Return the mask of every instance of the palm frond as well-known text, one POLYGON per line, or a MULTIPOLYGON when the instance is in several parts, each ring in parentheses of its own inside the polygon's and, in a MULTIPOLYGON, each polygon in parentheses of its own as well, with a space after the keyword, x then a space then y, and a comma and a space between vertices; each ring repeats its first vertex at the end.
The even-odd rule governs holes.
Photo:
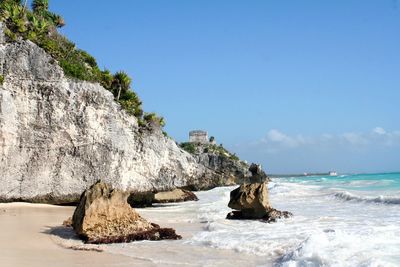
POLYGON ((33 0, 32 5, 32 9, 34 13, 41 13, 45 11, 48 11, 49 5, 49 1, 47 0, 33 0))

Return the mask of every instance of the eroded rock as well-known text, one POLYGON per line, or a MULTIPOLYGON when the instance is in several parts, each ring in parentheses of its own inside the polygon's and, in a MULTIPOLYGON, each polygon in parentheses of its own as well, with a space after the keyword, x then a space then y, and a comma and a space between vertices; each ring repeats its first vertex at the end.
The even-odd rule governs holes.
POLYGON ((178 202, 193 201, 197 201, 198 199, 196 195, 192 192, 187 190, 181 189, 173 189, 175 190, 164 192, 160 192, 156 194, 155 195, 153 203, 165 203, 178 202))
POLYGON ((80 201, 73 215, 73 227, 76 233, 88 243, 110 243, 127 242, 141 240, 152 240, 179 239, 182 237, 177 235, 173 229, 169 228, 161 228, 157 225, 149 222, 140 216, 127 202, 128 194, 118 189, 114 189, 108 184, 101 182, 97 182, 82 194, 80 201))
POLYGON ((267 181, 267 182, 271 180, 269 178, 267 175, 263 170, 260 164, 258 164, 252 163, 249 168, 249 170, 251 173, 250 182, 253 183, 261 183, 267 181))
POLYGON ((228 206, 236 211, 229 212, 226 219, 258 219, 267 222, 273 222, 280 218, 287 218, 293 215, 289 212, 285 211, 279 211, 271 207, 269 200, 268 187, 266 182, 260 183, 244 184, 237 188, 232 191, 230 195, 230 201, 228 206))

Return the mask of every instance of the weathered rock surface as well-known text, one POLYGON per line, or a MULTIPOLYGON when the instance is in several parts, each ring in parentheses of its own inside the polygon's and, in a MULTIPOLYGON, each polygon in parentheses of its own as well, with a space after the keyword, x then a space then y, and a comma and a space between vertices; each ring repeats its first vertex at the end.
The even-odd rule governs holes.
POLYGON ((226 178, 215 171, 199 164, 193 156, 179 148, 173 140, 164 136, 160 129, 144 130, 140 128, 135 117, 127 115, 113 99, 113 95, 98 84, 73 80, 65 77, 57 62, 31 41, 5 43, 0 25, 0 73, 5 79, 0 89, 0 201, 23 201, 53 203, 66 203, 77 202, 81 193, 98 179, 102 179, 116 188, 137 192, 170 190, 179 187, 188 186, 204 189, 220 185, 226 178))
POLYGON ((215 172, 221 175, 220 181, 222 186, 227 186, 242 183, 247 180, 251 177, 251 173, 248 166, 242 162, 232 160, 224 156, 212 153, 205 152, 194 156, 198 163, 215 172))
POLYGON ((287 218, 293 215, 289 212, 285 211, 279 211, 271 207, 269 200, 268 189, 267 183, 264 182, 262 183, 242 184, 241 186, 231 191, 230 198, 229 207, 235 210, 231 212, 227 215, 227 219, 259 219, 268 222, 273 222, 280 218, 287 218))
POLYGON ((265 215, 261 218, 247 217, 249 216, 244 215, 242 211, 233 211, 227 214, 227 219, 236 220, 246 219, 251 220, 259 220, 267 223, 271 223, 275 222, 279 219, 292 217, 293 216, 291 212, 285 211, 280 211, 272 208, 267 211, 265 215))
POLYGON ((175 230, 168 228, 161 228, 157 225, 149 222, 140 216, 127 202, 127 193, 117 189, 113 189, 110 185, 102 182, 97 182, 82 194, 80 201, 72 217, 72 225, 77 234, 83 238, 88 243, 104 243, 127 242, 139 240, 152 240, 175 239, 180 239, 181 237, 175 233, 175 230))
MULTIPOLYGON (((249 166, 248 164, 242 161, 233 159, 225 155, 211 152, 207 151, 207 145, 198 144, 196 151, 193 155, 197 162, 212 172, 216 172, 217 176, 213 176, 211 183, 216 183, 220 186, 226 186, 245 183, 254 182, 260 182, 269 181, 269 177, 267 175, 262 169, 260 165, 253 164, 249 166)), ((203 180, 204 182, 198 186, 190 189, 195 190, 202 190, 201 186, 205 186, 207 180, 203 180)))
POLYGON ((167 203, 178 202, 193 201, 197 201, 198 199, 196 195, 192 192, 187 190, 181 189, 173 189, 175 190, 164 192, 160 192, 156 194, 155 195, 153 203, 167 203))
POLYGON ((252 163, 249 168, 249 170, 251 173, 250 182, 253 183, 262 183, 266 181, 270 181, 269 177, 267 175, 262 169, 261 165, 253 163, 252 163))
POLYGON ((174 190, 155 193, 151 192, 134 192, 129 195, 128 199, 128 203, 134 208, 140 208, 151 207, 155 203, 172 203, 177 202, 194 201, 198 200, 197 196, 192 192, 188 190, 175 188, 174 190))

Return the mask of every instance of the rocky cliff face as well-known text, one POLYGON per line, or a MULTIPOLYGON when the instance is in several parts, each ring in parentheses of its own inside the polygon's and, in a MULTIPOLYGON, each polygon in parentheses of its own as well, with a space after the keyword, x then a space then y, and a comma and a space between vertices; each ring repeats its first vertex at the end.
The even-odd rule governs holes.
POLYGON ((156 128, 150 131, 141 130, 136 119, 126 114, 113 100, 112 94, 97 84, 67 79, 55 60, 30 41, 6 43, 0 28, 0 73, 5 79, 0 89, 0 201, 13 201, 17 200, 53 203, 66 203, 78 200, 80 194, 97 180, 101 179, 120 189, 138 191, 163 190, 184 186, 195 185, 199 188, 207 188, 217 185, 221 176, 200 164, 188 153, 179 148, 172 139, 163 136, 161 130, 156 128))
POLYGON ((246 163, 239 161, 233 160, 225 156, 213 153, 203 153, 195 154, 194 156, 197 162, 220 175, 222 177, 221 181, 222 185, 228 185, 239 184, 244 182, 248 182, 251 176, 251 172, 249 171, 249 167, 246 163))
MULTIPOLYGON (((260 165, 254 164, 249 165, 245 162, 238 159, 235 155, 230 153, 225 149, 220 146, 209 144, 192 143, 191 153, 199 164, 207 168, 210 172, 214 173, 211 183, 216 183, 221 186, 255 182, 260 182, 269 181, 269 177, 267 175, 262 169, 260 165)), ((187 147, 188 143, 184 143, 183 147, 187 147)), ((195 187, 194 189, 199 189, 195 187)))

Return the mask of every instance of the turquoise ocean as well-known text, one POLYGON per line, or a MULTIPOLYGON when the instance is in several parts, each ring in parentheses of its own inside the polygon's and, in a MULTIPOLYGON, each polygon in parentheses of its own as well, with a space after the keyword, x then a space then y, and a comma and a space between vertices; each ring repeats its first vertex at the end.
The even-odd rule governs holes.
POLYGON ((385 192, 396 191, 400 190, 400 172, 395 173, 388 173, 366 174, 345 174, 334 176, 306 176, 282 178, 282 181, 314 185, 321 185, 325 188, 337 188, 361 191, 380 191, 385 192))

